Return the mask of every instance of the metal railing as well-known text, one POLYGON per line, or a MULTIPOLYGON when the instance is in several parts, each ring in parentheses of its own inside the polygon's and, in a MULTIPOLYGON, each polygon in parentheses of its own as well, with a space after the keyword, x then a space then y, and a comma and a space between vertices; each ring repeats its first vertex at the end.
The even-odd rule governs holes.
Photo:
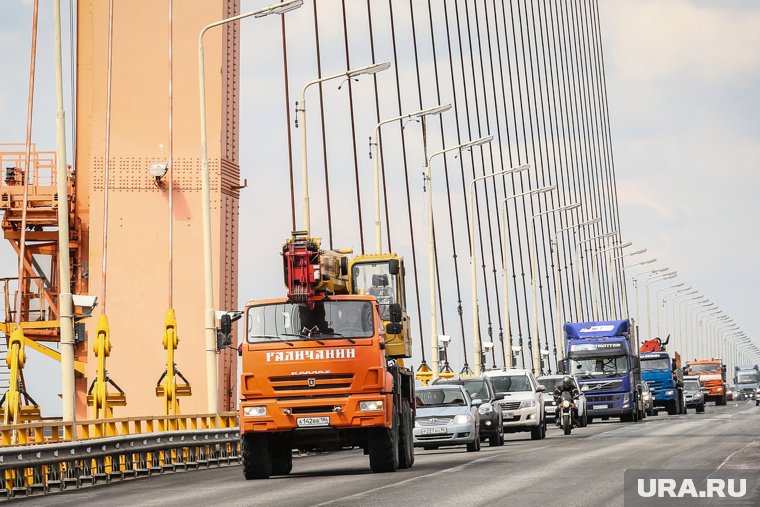
POLYGON ((236 413, 228 413, 127 418, 69 423, 58 421, 1 426, 0 471, 4 482, 0 485, 0 494, 8 497, 38 493, 45 494, 55 490, 96 484, 161 473, 238 464, 240 457, 239 443, 240 437, 236 413), (8 445, 15 440, 18 445, 8 445))

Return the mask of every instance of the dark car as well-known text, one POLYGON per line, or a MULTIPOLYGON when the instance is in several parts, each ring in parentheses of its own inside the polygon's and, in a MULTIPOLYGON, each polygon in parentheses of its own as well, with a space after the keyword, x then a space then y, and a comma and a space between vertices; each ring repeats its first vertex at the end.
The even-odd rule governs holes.
POLYGON ((484 402, 478 407, 477 413, 480 424, 480 436, 481 440, 488 440, 490 446, 500 446, 504 444, 504 438, 502 418, 502 412, 498 406, 497 400, 505 398, 503 395, 497 395, 490 380, 486 377, 467 377, 469 378, 451 379, 437 379, 432 383, 437 385, 444 384, 463 386, 473 399, 480 399, 484 402))

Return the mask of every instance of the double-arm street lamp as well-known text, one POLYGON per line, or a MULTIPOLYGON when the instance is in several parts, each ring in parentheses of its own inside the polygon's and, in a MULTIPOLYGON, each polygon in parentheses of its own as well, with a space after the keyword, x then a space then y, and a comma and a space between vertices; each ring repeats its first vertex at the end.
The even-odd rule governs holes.
POLYGON ((203 234, 204 279, 205 311, 204 316, 207 389, 207 409, 209 413, 218 413, 216 332, 213 293, 213 275, 212 242, 210 201, 210 182, 207 141, 205 79, 205 65, 204 60, 203 37, 209 29, 252 16, 257 17, 262 17, 273 14, 283 14, 302 6, 304 0, 289 0, 260 9, 217 21, 207 25, 201 29, 198 39, 199 84, 201 151, 202 216, 203 234))
POLYGON ((580 252, 581 245, 597 240, 603 239, 617 235, 617 230, 613 230, 599 235, 576 242, 575 247, 575 257, 576 261, 573 265, 574 270, 575 290, 575 306, 576 320, 579 321, 583 320, 585 313, 581 309, 580 280, 580 275, 579 268, 581 255, 580 252))
POLYGON ((654 282, 662 281, 672 279, 677 276, 677 271, 670 271, 655 276, 651 276, 646 280, 645 287, 645 295, 647 319, 647 335, 646 339, 652 339, 651 316, 650 291, 650 285, 654 282))
MULTIPOLYGON (((409 120, 417 118, 424 118, 431 115, 440 114, 451 109, 451 104, 446 104, 436 106, 411 113, 398 116, 380 122, 375 126, 374 133, 374 137, 370 137, 370 145, 374 150, 374 164, 375 208, 375 239, 376 253, 382 253, 381 212, 380 185, 380 177, 379 162, 382 152, 380 148, 380 128, 384 125, 398 121, 409 120)), ((426 141, 425 129, 423 129, 423 141, 426 141)))
POLYGON ((504 298, 504 328, 506 331, 506 336, 504 339, 504 359, 506 368, 512 367, 513 363, 510 305, 507 260, 508 241, 506 227, 507 229, 507 205, 508 201, 516 198, 527 196, 531 196, 551 191, 556 189, 558 185, 551 185, 509 196, 502 200, 501 204, 502 226, 502 255, 503 263, 502 267, 504 298))
POLYGON ((477 290, 477 273, 475 241, 474 220, 474 202, 475 184, 480 181, 501 175, 525 171, 529 169, 530 165, 523 165, 518 167, 503 170, 477 177, 470 181, 468 196, 468 202, 469 220, 468 224, 470 244, 471 288, 473 337, 475 362, 474 375, 480 375, 483 365, 481 341, 479 322, 479 316, 477 290))
POLYGON ((529 229, 530 237, 529 249, 530 257, 531 279, 533 315, 533 331, 532 342, 533 370, 535 375, 539 375, 542 371, 539 333, 538 312, 538 300, 537 296, 538 292, 537 267, 537 241, 535 227, 535 220, 539 217, 559 212, 568 211, 579 208, 581 203, 571 203, 571 204, 544 211, 533 215, 529 229))
MULTIPOLYGON (((437 332, 436 301, 436 279, 433 202, 432 180, 430 167, 433 159, 437 156, 454 151, 460 152, 463 150, 489 143, 493 140, 493 136, 487 136, 481 138, 466 142, 459 145, 441 150, 432 154, 425 159, 424 175, 426 182, 426 190, 428 194, 427 203, 428 224, 429 270, 429 281, 430 285, 429 289, 430 301, 431 323, 432 369, 433 379, 437 379, 439 375, 439 338, 437 332)), ((476 355, 476 365, 479 365, 481 361, 481 355, 476 355)))
MULTIPOLYGON (((632 245, 632 242, 628 242, 620 245, 614 245, 604 248, 592 253, 591 260, 592 258, 592 293, 594 313, 594 320, 599 320, 600 316, 600 301, 602 296, 601 285, 601 281, 599 280, 597 263, 594 258, 598 255, 604 254, 612 250, 621 250, 632 245), (594 292, 596 292, 597 297, 594 297, 594 292)), ((608 269, 608 273, 612 271, 609 268, 609 263, 607 263, 608 269)), ((611 284, 611 287, 615 284, 611 284)))
POLYGON ((308 235, 310 231, 310 211, 308 177, 307 140, 306 109, 306 93, 308 88, 313 85, 322 83, 326 81, 342 78, 352 79, 364 75, 372 75, 387 69, 390 67, 390 62, 383 62, 352 69, 342 72, 310 81, 305 84, 302 89, 300 103, 296 103, 296 114, 300 113, 301 120, 302 168, 303 210, 304 229, 308 235))

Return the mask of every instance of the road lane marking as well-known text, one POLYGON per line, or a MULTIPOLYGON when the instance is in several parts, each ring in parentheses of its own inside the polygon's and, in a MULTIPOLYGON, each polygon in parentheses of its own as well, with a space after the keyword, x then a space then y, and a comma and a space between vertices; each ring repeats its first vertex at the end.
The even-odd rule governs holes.
POLYGON ((460 470, 477 463, 491 460, 500 457, 508 457, 518 453, 531 452, 542 449, 560 446, 576 441, 567 439, 566 441, 555 444, 509 452, 498 453, 474 460, 462 463, 456 466, 423 475, 412 477, 402 481, 384 485, 368 490, 343 497, 329 500, 315 505, 314 507, 320 507, 352 499, 356 499, 389 488, 397 488, 402 485, 419 480, 438 476, 443 474, 460 470))

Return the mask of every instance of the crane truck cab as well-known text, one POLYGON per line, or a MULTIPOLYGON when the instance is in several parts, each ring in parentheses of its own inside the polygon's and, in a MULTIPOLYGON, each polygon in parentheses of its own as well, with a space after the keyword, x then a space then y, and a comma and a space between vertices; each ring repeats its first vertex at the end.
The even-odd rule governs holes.
POLYGON ((403 267, 401 258, 390 253, 383 259, 351 262, 348 251, 323 251, 318 240, 298 231, 283 247, 283 267, 288 295, 284 298, 250 301, 245 305, 244 316, 245 333, 241 351, 242 356, 240 422, 244 477, 250 480, 291 473, 293 449, 334 451, 355 447, 364 448, 373 472, 388 472, 412 466, 414 460, 413 441, 415 402, 413 373, 401 362, 411 345, 404 342, 403 267), (367 281, 380 274, 387 275, 390 296, 372 295, 367 281))

